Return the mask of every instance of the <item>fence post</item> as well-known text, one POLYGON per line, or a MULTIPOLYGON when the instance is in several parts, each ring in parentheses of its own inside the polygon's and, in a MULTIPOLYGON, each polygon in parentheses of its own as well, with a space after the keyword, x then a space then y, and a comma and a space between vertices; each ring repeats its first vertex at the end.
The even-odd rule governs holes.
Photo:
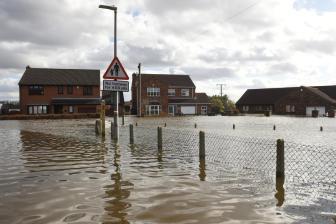
POLYGON ((167 125, 168 124, 164 123, 164 127, 167 127, 167 125))
POLYGON ((276 166, 276 187, 277 193, 276 191, 275 197, 277 200, 278 201, 277 206, 282 206, 284 202, 285 198, 284 181, 285 183, 285 163, 284 144, 284 140, 280 139, 278 139, 277 142, 277 147, 276 166))
POLYGON ((130 139, 130 144, 134 144, 134 136, 133 125, 131 124, 129 125, 130 139))
POLYGON ((200 159, 205 159, 205 133, 202 131, 200 131, 199 134, 199 155, 200 159))
POLYGON ((321 126, 320 129, 321 132, 323 132, 323 126, 321 126))
POLYGON ((233 125, 233 130, 235 130, 235 126, 236 127, 234 123, 233 125))
POLYGON ((105 101, 103 100, 102 99, 100 112, 101 126, 101 135, 104 136, 105 136, 105 101))
POLYGON ((276 177, 279 178, 284 178, 285 176, 285 165, 284 144, 284 140, 282 139, 278 139, 277 142, 277 148, 276 165, 276 177))
POLYGON ((197 128, 197 123, 196 124, 195 122, 194 127, 197 128))
POLYGON ((276 125, 274 125, 273 128, 274 132, 276 129, 276 125))
POLYGON ((157 128, 158 140, 158 150, 161 151, 162 151, 162 128, 160 127, 157 128))
POLYGON ((95 123, 95 133, 98 135, 100 135, 101 131, 101 120, 99 120, 97 119, 95 123))
POLYGON ((122 118, 122 125, 126 124, 125 123, 125 115, 123 113, 122 118))

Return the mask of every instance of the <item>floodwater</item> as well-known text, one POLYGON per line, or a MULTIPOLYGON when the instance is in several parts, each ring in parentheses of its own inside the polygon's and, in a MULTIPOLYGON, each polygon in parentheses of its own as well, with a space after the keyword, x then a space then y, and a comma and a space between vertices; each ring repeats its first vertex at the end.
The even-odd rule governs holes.
POLYGON ((323 118, 255 117, 219 117, 144 118, 126 117, 125 126, 120 128, 120 139, 118 143, 111 141, 109 130, 104 139, 94 134, 94 120, 48 120, 26 121, 0 121, 0 223, 173 223, 335 223, 336 212, 335 193, 335 167, 336 119, 323 118), (289 159, 286 160, 286 182, 284 189, 275 185, 274 158, 275 140, 282 137, 291 149, 289 159), (198 130, 205 130, 209 154, 204 161, 198 159, 198 130), (164 126, 166 122, 162 154, 157 151, 156 126, 164 126), (127 124, 135 124, 135 145, 129 145, 127 124), (261 169, 249 169, 249 156, 261 169), (224 144, 230 151, 225 151, 228 155, 223 156, 222 148, 224 144), (308 177, 314 171, 318 177, 316 180, 308 177), (300 155, 304 152, 309 161, 304 161, 300 155), (323 125, 323 133, 319 130, 323 125), (246 157, 240 157, 247 152, 246 157))

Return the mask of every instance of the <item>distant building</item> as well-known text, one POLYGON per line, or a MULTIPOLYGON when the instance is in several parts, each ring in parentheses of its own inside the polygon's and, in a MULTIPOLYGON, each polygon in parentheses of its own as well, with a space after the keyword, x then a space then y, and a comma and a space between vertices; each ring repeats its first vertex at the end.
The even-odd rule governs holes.
POLYGON ((308 87, 303 86, 299 87, 277 88, 255 89, 248 89, 237 102, 236 105, 240 112, 245 113, 262 113, 267 110, 271 110, 274 114, 289 115, 312 116, 313 110, 318 111, 319 116, 333 115, 336 108, 336 86, 322 86, 308 87))
POLYGON ((150 74, 133 74, 132 89, 132 113, 143 116, 164 116, 171 115, 169 116, 182 115, 207 115, 210 111, 210 101, 208 96, 204 93, 196 93, 196 88, 191 78, 187 75, 150 74))
POLYGON ((34 68, 27 67, 19 83, 20 104, 21 112, 24 114, 52 114, 85 113, 96 113, 98 108, 97 107, 100 103, 100 74, 99 70, 69 69, 34 68))

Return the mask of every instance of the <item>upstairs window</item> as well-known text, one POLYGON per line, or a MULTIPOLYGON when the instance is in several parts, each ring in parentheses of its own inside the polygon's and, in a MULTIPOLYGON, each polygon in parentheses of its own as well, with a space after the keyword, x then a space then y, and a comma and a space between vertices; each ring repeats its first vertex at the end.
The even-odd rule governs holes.
POLYGON ((44 95, 44 88, 43 86, 35 85, 31 85, 33 86, 29 86, 29 95, 44 95))
POLYGON ((168 89, 168 96, 175 96, 175 89, 168 89))
POLYGON ((68 95, 72 95, 73 93, 73 86, 67 86, 67 93, 68 95))
POLYGON ((84 86, 83 89, 83 94, 84 96, 88 96, 93 95, 93 90, 92 86, 84 86))
POLYGON ((63 95, 64 91, 64 90, 63 86, 57 86, 57 89, 58 95, 63 95))
POLYGON ((147 96, 160 96, 160 88, 149 87, 148 89, 147 87, 147 96))
POLYGON ((189 94, 189 89, 181 89, 181 96, 189 96, 190 92, 189 94))

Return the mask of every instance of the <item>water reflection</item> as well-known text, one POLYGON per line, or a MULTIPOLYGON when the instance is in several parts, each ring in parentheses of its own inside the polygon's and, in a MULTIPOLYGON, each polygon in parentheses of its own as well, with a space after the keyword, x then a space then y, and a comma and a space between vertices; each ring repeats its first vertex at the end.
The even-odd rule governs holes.
POLYGON ((206 170, 205 172, 206 168, 205 159, 200 159, 199 164, 199 175, 200 181, 205 181, 206 175, 206 170))
POLYGON ((285 200, 285 193, 284 186, 285 178, 283 177, 277 177, 276 180, 276 191, 277 191, 275 195, 276 200, 277 198, 277 202, 276 206, 281 207, 283 204, 285 200))
POLYGON ((111 179, 113 182, 113 184, 104 186, 105 192, 105 203, 104 207, 105 211, 105 215, 103 217, 103 223, 109 223, 107 222, 118 223, 129 223, 127 217, 127 213, 126 209, 131 208, 131 203, 127 202, 127 200, 129 197, 134 185, 128 181, 123 181, 122 177, 120 160, 121 156, 118 144, 115 141, 113 145, 114 156, 113 161, 114 171, 111 175, 111 179))

